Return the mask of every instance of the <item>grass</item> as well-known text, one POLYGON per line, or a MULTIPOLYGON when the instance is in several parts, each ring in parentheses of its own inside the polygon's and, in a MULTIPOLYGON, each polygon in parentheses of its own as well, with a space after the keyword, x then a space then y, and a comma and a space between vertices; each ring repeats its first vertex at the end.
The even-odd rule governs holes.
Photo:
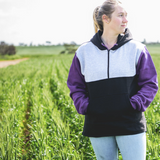
POLYGON ((150 54, 160 54, 160 44, 149 44, 151 45, 147 45, 147 49, 149 50, 150 54))
POLYGON ((43 56, 46 55, 44 56, 48 55, 59 54, 63 49, 64 51, 64 46, 58 45, 60 46, 34 46, 30 47, 24 46, 18 46, 16 47, 17 53, 18 55, 25 56, 32 56, 39 55, 43 56))
MULTIPOLYGON (((61 55, 58 54, 61 48, 55 48, 52 46, 47 49, 47 47, 18 47, 19 53, 17 52, 18 55, 26 56, 29 54, 30 59, 22 62, 14 66, 10 66, 0 69, 0 114, 0 159, 22 159, 51 160, 49 159, 64 160, 70 159, 77 160, 95 160, 96 158, 89 140, 88 137, 82 136, 83 125, 84 121, 84 116, 78 114, 69 95, 69 90, 66 84, 69 70, 74 54, 66 55, 67 54, 61 55), (43 50, 45 54, 43 55, 43 50)), ((157 95, 145 113, 148 127, 147 136, 147 151, 146 160, 160 160, 160 114, 160 92, 158 91, 157 95)), ((160 55, 156 48, 151 46, 148 48, 152 53, 152 57, 158 73, 158 79, 160 79, 160 55)), ((119 155, 120 160, 123 158, 119 155)))
POLYGON ((0 56, 0 61, 9 60, 13 60, 23 58, 21 55, 3 55, 5 56, 0 56))

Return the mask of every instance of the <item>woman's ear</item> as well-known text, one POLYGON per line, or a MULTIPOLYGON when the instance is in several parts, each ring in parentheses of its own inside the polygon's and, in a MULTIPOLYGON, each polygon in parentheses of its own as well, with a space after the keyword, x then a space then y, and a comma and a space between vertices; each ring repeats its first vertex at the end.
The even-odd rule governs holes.
POLYGON ((109 23, 110 22, 110 18, 104 14, 102 16, 102 21, 106 23, 109 23))

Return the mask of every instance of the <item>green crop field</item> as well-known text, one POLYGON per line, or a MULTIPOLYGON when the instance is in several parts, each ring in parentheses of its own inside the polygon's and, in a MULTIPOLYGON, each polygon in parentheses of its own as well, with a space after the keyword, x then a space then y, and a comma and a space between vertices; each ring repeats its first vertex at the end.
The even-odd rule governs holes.
MULTIPOLYGON (((17 53, 19 56, 30 57, 29 60, 20 63, 16 65, 0 69, 0 159, 5 160, 17 160, 21 159, 26 160, 95 160, 96 158, 89 140, 87 137, 82 136, 83 125, 84 121, 84 116, 78 114, 69 95, 69 90, 66 83, 69 70, 74 54, 59 54, 64 48, 59 46, 59 47, 50 46, 48 47, 17 47, 17 53)), ((146 160, 160 160, 160 92, 158 91, 157 95, 145 113, 147 121, 147 151, 146 160)), ((156 67, 158 73, 159 85, 160 83, 160 46, 147 46, 150 52, 156 67)), ((120 153, 118 158, 122 160, 120 153)))

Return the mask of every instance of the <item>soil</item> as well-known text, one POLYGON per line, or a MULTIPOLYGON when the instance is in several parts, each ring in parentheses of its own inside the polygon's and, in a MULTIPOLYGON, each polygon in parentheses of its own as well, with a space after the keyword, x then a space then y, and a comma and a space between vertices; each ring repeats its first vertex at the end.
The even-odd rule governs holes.
POLYGON ((14 65, 22 61, 29 59, 30 58, 23 58, 23 59, 9 60, 4 61, 0 61, 0 68, 2 68, 6 67, 10 65, 14 65))

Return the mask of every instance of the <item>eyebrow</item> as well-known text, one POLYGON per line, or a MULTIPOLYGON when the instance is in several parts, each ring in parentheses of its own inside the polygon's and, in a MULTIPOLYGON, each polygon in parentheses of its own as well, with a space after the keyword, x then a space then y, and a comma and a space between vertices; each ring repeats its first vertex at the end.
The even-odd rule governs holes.
POLYGON ((127 14, 127 12, 120 12, 117 14, 127 14))

